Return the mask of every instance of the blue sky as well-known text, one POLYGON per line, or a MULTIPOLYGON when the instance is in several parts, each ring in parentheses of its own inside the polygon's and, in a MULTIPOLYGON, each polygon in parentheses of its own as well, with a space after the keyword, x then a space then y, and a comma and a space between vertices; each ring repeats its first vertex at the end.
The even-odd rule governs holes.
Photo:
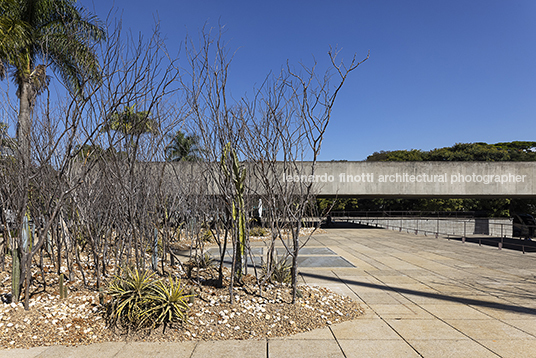
MULTIPOLYGON (((355 52, 362 59, 370 49, 370 59, 351 74, 336 103, 322 150, 321 160, 364 160, 368 155, 380 150, 417 149, 427 150, 463 142, 497 142, 519 140, 535 140, 536 118, 536 1, 425 0, 309 1, 212 1, 116 0, 115 4, 126 28, 149 35, 157 17, 170 49, 177 49, 187 32, 195 36, 204 23, 216 28, 220 22, 226 29, 225 37, 231 49, 237 49, 230 73, 233 94, 238 97, 260 84, 269 71, 278 71, 286 62, 311 64, 313 56, 325 69, 329 45, 342 47, 341 56, 349 60, 355 52)), ((112 4, 107 0, 78 0, 80 4, 104 19, 112 4)))

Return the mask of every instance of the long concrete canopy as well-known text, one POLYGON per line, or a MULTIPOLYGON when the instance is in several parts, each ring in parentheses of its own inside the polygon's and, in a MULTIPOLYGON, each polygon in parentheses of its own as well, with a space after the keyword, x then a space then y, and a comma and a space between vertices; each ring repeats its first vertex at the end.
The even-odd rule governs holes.
POLYGON ((282 180, 289 181, 314 181, 319 196, 344 196, 414 198, 423 197, 464 198, 495 197, 536 198, 536 162, 344 162, 318 162, 316 168, 314 176, 301 176, 290 174, 283 176, 282 180))
MULTIPOLYGON (((296 183, 314 183, 313 192, 320 196, 334 196, 408 198, 430 197, 447 198, 536 198, 536 162, 366 162, 333 161, 316 163, 314 175, 309 175, 311 171, 311 162, 301 162, 289 165, 279 162, 275 163, 275 180, 292 186, 296 183)), ((219 164, 180 163, 166 164, 167 181, 171 189, 186 185, 185 176, 195 177, 211 171, 220 172, 219 164)), ((262 192, 252 173, 259 168, 259 164, 248 162, 244 164, 248 171, 250 193, 262 192)), ((209 192, 218 192, 214 185, 208 184, 209 192)))

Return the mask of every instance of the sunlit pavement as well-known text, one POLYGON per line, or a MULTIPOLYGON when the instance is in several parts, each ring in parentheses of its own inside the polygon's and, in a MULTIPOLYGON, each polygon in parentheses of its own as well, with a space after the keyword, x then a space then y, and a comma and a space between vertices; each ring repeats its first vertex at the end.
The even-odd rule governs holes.
POLYGON ((170 343, 107 343, 76 347, 46 347, 0 351, 1 357, 179 357, 435 357, 536 357, 536 254, 505 250, 475 244, 378 229, 329 229, 326 234, 315 235, 307 244, 299 277, 304 283, 329 287, 334 291, 349 296, 362 303, 365 315, 356 320, 285 338, 260 340, 170 343))

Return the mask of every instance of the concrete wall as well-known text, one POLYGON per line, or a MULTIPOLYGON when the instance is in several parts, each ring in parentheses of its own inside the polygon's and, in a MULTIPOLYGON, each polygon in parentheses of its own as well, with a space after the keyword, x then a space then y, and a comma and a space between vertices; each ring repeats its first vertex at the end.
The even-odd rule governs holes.
POLYGON ((418 232, 420 234, 435 234, 436 232, 442 235, 462 236, 469 235, 488 235, 496 237, 512 237, 512 221, 508 218, 483 218, 469 219, 425 218, 392 217, 388 218, 382 217, 366 217, 362 218, 352 218, 353 222, 392 229, 402 228, 402 231, 418 232))

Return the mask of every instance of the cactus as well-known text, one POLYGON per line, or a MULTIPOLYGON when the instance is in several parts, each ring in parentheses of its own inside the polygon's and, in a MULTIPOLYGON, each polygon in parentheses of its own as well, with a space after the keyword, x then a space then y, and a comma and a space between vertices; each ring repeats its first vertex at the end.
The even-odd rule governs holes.
POLYGON ((20 294, 20 280, 21 272, 19 250, 18 248, 13 248, 12 251, 12 297, 14 302, 18 302, 20 294))
POLYGON ((12 294, 14 302, 18 302, 20 295, 21 282, 20 282, 22 270, 20 260, 23 253, 27 252, 31 236, 29 224, 29 218, 27 214, 23 218, 21 234, 21 246, 19 247, 15 244, 12 250, 12 294))
POLYGON ((190 295, 189 299, 189 303, 192 303, 192 305, 195 301, 195 292, 193 286, 191 289, 190 287, 190 291, 189 295, 190 295))
POLYGON ((152 251, 152 267, 153 271, 157 271, 158 261, 158 230, 156 227, 154 230, 153 253, 152 251))
POLYGON ((242 270, 245 260, 245 254, 246 224, 244 204, 244 195, 246 173, 246 169, 241 167, 235 150, 230 143, 227 143, 222 154, 221 163, 221 167, 226 177, 232 181, 234 185, 234 198, 232 204, 232 216, 235 227, 235 231, 237 236, 237 246, 235 249, 235 259, 236 264, 235 269, 235 276, 240 282, 242 275, 242 270), (232 171, 230 172, 227 166, 226 159, 229 155, 230 157, 232 165, 232 171))
POLYGON ((62 273, 59 276, 59 287, 60 299, 63 299, 64 297, 64 277, 62 273))

